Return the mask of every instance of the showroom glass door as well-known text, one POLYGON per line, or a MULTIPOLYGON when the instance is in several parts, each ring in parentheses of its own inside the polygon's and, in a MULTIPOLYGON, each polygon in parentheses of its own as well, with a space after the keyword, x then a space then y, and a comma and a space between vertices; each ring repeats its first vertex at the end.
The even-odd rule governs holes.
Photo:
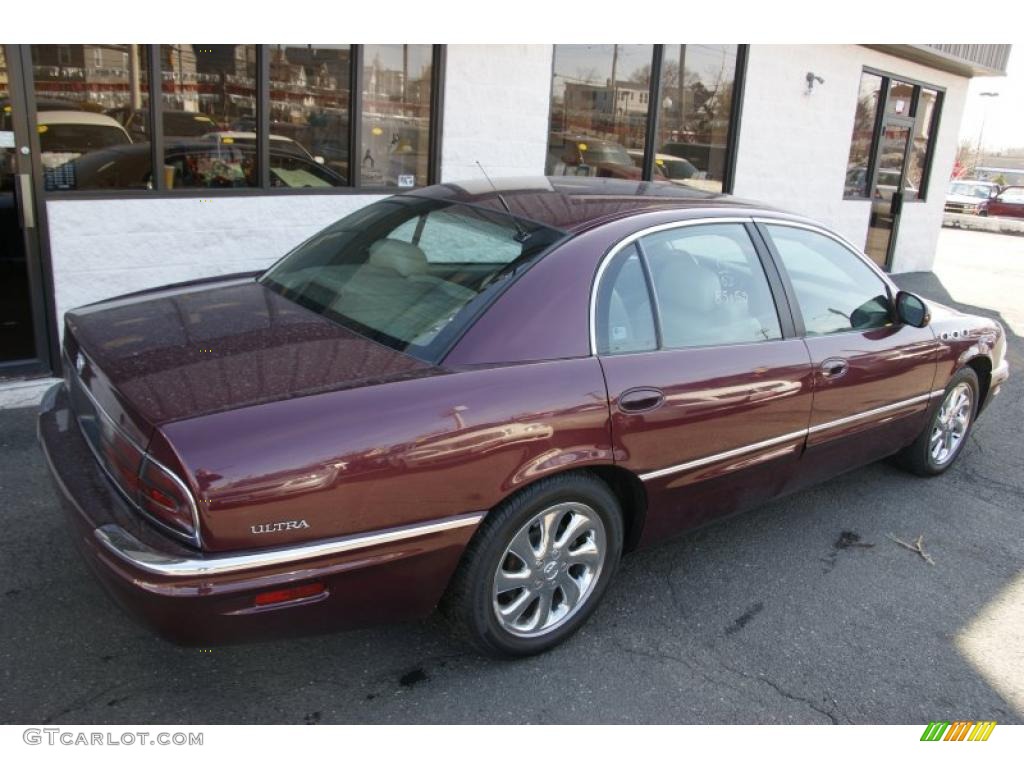
POLYGON ((907 158, 913 132, 913 122, 896 118, 887 118, 883 121, 878 150, 876 168, 871 189, 871 211, 865 251, 875 263, 887 270, 891 263, 904 201, 904 181, 907 158))
POLYGON ((34 203, 31 145, 22 64, 22 46, 0 45, 0 380, 36 373, 45 373, 49 368, 39 264, 39 246, 37 212, 34 203))

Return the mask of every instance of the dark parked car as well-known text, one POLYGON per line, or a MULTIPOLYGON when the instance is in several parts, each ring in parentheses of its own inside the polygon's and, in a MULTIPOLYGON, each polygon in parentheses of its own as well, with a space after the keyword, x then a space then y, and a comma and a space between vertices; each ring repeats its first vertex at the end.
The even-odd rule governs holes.
POLYGON ((1024 187, 1018 186, 1011 186, 1005 188, 985 203, 981 211, 982 215, 1024 218, 1024 187))
POLYGON ((511 180, 501 197, 482 183, 445 184, 378 201, 311 237, 263 274, 212 278, 119 297, 66 314, 64 381, 46 394, 39 434, 79 544, 101 578, 122 602, 173 639, 204 643, 423 616, 439 605, 464 635, 490 654, 512 656, 540 652, 565 639, 593 613, 626 552, 891 454, 920 476, 944 473, 962 451, 974 421, 1008 376, 1001 325, 904 293, 848 242, 809 220, 753 204, 670 185, 576 178, 511 180))

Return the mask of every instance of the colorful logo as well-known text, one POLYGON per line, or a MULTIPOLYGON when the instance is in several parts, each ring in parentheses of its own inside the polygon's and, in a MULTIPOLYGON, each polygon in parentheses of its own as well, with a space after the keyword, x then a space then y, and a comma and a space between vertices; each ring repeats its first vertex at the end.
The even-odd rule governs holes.
POLYGON ((952 722, 946 721, 933 721, 928 724, 920 740, 925 741, 987 741, 996 725, 996 721, 956 721, 952 722))

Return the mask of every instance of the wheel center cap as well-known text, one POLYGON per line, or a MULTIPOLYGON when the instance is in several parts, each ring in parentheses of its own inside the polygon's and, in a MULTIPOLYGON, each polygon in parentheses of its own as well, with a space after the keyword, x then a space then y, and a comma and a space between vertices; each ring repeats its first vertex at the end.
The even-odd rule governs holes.
POLYGON ((545 564, 542 569, 542 576, 549 581, 554 579, 558 573, 559 567, 558 562, 552 561, 545 564))

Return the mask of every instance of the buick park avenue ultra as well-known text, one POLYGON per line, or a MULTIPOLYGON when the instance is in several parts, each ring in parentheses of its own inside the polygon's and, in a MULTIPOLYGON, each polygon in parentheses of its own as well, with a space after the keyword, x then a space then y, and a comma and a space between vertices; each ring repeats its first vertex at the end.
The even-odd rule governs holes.
POLYGON ((939 475, 961 454, 974 421, 1008 377, 1002 326, 902 292, 844 239, 806 219, 738 200, 670 185, 581 178, 505 180, 500 193, 483 182, 441 185, 377 201, 310 238, 264 273, 205 279, 113 299, 66 314, 64 378, 45 398, 39 424, 40 440, 87 561, 122 604, 174 640, 207 643, 424 616, 438 605, 462 635, 493 656, 536 654, 564 640, 595 611, 625 553, 891 454, 917 475, 939 475))

